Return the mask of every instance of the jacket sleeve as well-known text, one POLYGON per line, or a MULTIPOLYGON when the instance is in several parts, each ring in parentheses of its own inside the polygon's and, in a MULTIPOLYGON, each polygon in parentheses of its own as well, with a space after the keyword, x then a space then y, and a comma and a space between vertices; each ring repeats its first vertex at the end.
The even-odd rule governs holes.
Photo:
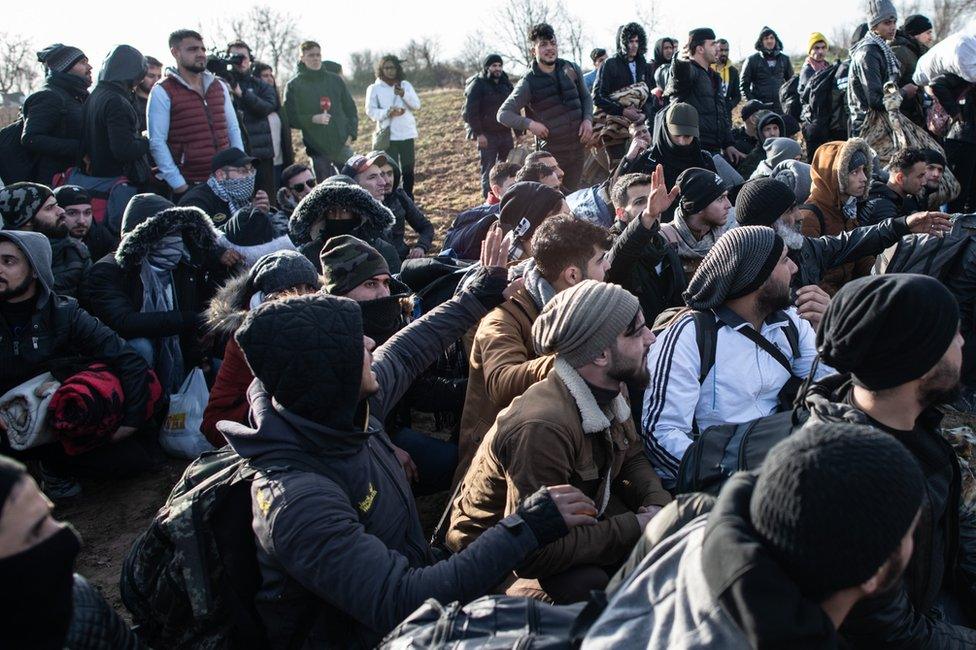
POLYGON ((80 140, 59 135, 67 103, 53 90, 44 90, 31 95, 26 102, 23 110, 24 122, 21 140, 23 146, 36 154, 61 157, 77 157, 80 150, 80 140))
POLYGON ((404 93, 402 100, 409 110, 414 111, 420 110, 421 105, 421 101, 412 84, 408 81, 401 82, 404 93))
MULTIPOLYGON (((809 322, 800 318, 795 308, 786 309, 787 317, 793 321, 797 329, 799 336, 798 346, 800 355, 792 360, 792 371, 795 376, 805 379, 810 373, 814 360, 818 354, 815 340, 816 334, 809 322)), ((814 377, 815 382, 835 372, 831 367, 821 362, 814 377)))
POLYGON ((340 76, 342 88, 340 96, 349 126, 349 132, 348 136, 354 141, 358 138, 359 128, 359 116, 357 107, 348 87, 340 76))
POLYGON ((499 123, 505 126, 516 130, 527 131, 532 120, 522 115, 522 111, 528 106, 531 93, 527 78, 523 77, 516 84, 513 90, 501 105, 496 116, 499 123))
POLYGON ((147 105, 147 129, 149 136, 150 151, 163 179, 171 188, 176 189, 187 184, 173 158, 167 142, 170 123, 170 112, 171 104, 169 96, 161 85, 157 84, 150 93, 147 105))
POLYGON ((802 216, 802 233, 805 237, 814 238, 827 234, 822 231, 821 225, 821 221, 817 214, 813 210, 807 209, 801 209, 800 212, 802 216))
POLYGON ((643 252, 649 252, 654 254, 653 264, 658 264, 665 255, 665 249, 661 246, 656 246, 660 229, 659 222, 655 222, 654 226, 650 229, 645 228, 639 218, 632 220, 621 234, 616 239, 609 254, 610 267, 607 272, 605 280, 626 287, 629 283, 629 279, 643 252))
POLYGON ((872 48, 863 47, 853 56, 854 69, 859 79, 869 108, 880 111, 885 111, 883 86, 886 80, 883 69, 884 62, 882 57, 873 55, 872 48))
POLYGON ((377 82, 369 86, 366 91, 365 102, 365 110, 368 117, 375 122, 380 122, 387 118, 387 114, 389 107, 382 106, 376 90, 377 82))
POLYGON ((229 146, 240 149, 241 151, 245 150, 240 124, 237 113, 232 101, 233 95, 228 85, 222 80, 218 78, 212 83, 219 83, 223 84, 224 104, 223 108, 227 127, 229 146))
POLYGON ((475 338, 484 341, 482 348, 482 361, 486 393, 489 400, 499 409, 507 407, 515 398, 523 393, 532 385, 545 378, 553 367, 554 358, 549 355, 537 358, 530 358, 524 347, 523 338, 506 320, 489 316, 479 326, 475 338))
POLYGON ((425 253, 429 252, 433 244, 434 232, 434 227, 430 221, 420 210, 414 201, 410 200, 407 204, 406 208, 405 218, 411 227, 418 235, 418 239, 415 245, 423 249, 425 253))
POLYGON ((106 363, 119 378, 125 397, 122 425, 138 427, 146 420, 145 410, 149 395, 147 380, 147 365, 140 355, 123 341, 117 333, 76 305, 72 318, 71 337, 73 345, 84 355, 106 363))
POLYGON ((106 108, 106 119, 108 143, 113 157, 118 161, 125 163, 136 161, 149 153, 149 142, 138 135, 138 117, 126 106, 120 101, 110 101, 106 108))
POLYGON ((482 84, 475 81, 472 85, 465 101, 465 106, 463 114, 463 120, 467 123, 475 137, 482 135, 485 131, 485 127, 482 123, 481 116, 480 104, 482 97, 482 84))
POLYGON ((890 246, 898 242, 901 237, 910 234, 905 217, 887 219, 875 225, 856 228, 835 236, 807 237, 815 252, 819 266, 819 271, 821 276, 834 268, 857 260, 863 257, 878 255, 890 246))
MULTIPOLYGON (((530 419, 508 437, 499 459, 505 467, 508 488, 506 512, 511 512, 522 499, 544 486, 570 484, 579 450, 572 445, 571 436, 554 430, 552 423, 530 419)), ((600 520, 596 525, 574 527, 566 536, 541 548, 516 570, 517 575, 528 578, 549 576, 581 564, 611 564, 624 559, 640 536, 641 530, 634 512, 626 512, 600 520)))
POLYGON ((613 492, 622 498, 627 505, 635 511, 642 506, 664 506, 673 500, 669 492, 663 487, 660 479, 655 472, 646 455, 639 440, 634 439, 629 446, 619 473, 614 482, 613 492))
POLYGON ((376 373, 380 390, 370 398, 370 407, 383 420, 418 376, 436 360, 437 356, 472 327, 486 314, 487 310, 471 292, 463 292, 456 297, 441 305, 400 331, 375 351, 372 369, 376 373))
POLYGON ((747 100, 751 100, 755 98, 752 85, 754 73, 753 68, 753 57, 751 56, 746 59, 741 73, 740 82, 740 87, 741 95, 747 100))
POLYGON ((576 74, 576 78, 575 83, 581 100, 582 108, 582 121, 592 121, 594 108, 593 101, 591 94, 587 89, 583 80, 583 74, 581 68, 576 64, 572 62, 572 66, 576 74))
POLYGON ((682 98, 686 98, 692 93, 693 76, 693 64, 690 60, 684 59, 676 55, 673 58, 669 68, 667 87, 664 94, 669 97, 677 97, 680 102, 682 98))
MULTIPOLYGON (((365 530, 346 494, 336 485, 324 477, 302 474, 278 493, 272 492, 267 516, 255 505, 253 524, 258 543, 280 564, 285 572, 318 598, 340 610, 371 630, 385 634, 431 597, 445 604, 456 600, 465 603, 488 592, 502 581, 538 545, 535 536, 519 516, 509 517, 485 532, 462 551, 430 566, 411 567, 408 559, 365 530)), ((257 484, 252 490, 268 490, 257 484)))
POLYGON ((739 72, 735 67, 730 65, 730 70, 729 87, 727 99, 730 103, 728 107, 727 107, 730 111, 741 102, 742 98, 740 83, 739 72))
POLYGON ((976 647, 976 630, 953 625, 917 611, 912 604, 903 585, 889 594, 873 598, 866 598, 857 603, 844 622, 840 631, 844 638, 856 647, 918 648, 955 650, 976 647))
POLYGON ((187 327, 187 315, 180 311, 145 313, 134 307, 124 289, 125 278, 123 271, 117 266, 107 262, 93 265, 89 272, 87 280, 87 293, 92 313, 125 340, 144 337, 151 338, 181 334, 187 327))
POLYGON ((798 92, 803 99, 803 94, 806 86, 813 77, 815 72, 811 65, 805 63, 801 69, 798 82, 798 92))
POLYGON ((146 647, 137 635, 119 615, 108 604, 103 596, 81 576, 75 573, 72 591, 72 609, 71 620, 64 646, 73 650, 103 650, 107 648, 114 650, 142 650, 146 647))
POLYGON ((604 81, 604 75, 610 61, 608 60, 605 64, 598 69, 594 83, 592 92, 593 102, 597 108, 601 109, 608 114, 616 116, 622 115, 624 108, 619 102, 613 99, 605 92, 604 81))
POLYGON ((696 409, 703 386, 699 384, 700 356, 697 344, 695 323, 691 317, 685 317, 668 327, 652 348, 647 361, 651 376, 649 385, 645 392, 642 414, 641 432, 646 452, 659 476, 667 483, 674 480, 683 455, 692 442, 691 438, 696 409))
POLYGON ((789 81, 792 77, 794 73, 793 69, 792 62, 788 56, 784 54, 780 54, 784 62, 784 75, 782 81, 784 82, 789 81))
POLYGON ((285 97, 283 105, 288 118, 289 124, 292 129, 298 129, 304 131, 314 125, 311 119, 313 114, 300 112, 299 104, 301 100, 301 93, 295 79, 286 84, 285 97))
POLYGON ((249 113, 257 117, 266 117, 276 110, 277 104, 277 99, 274 89, 268 84, 256 78, 253 83, 249 84, 246 88, 242 88, 242 93, 240 101, 244 109, 249 113))
POLYGON ((224 355, 203 414, 201 429, 207 439, 218 448, 227 442, 217 428, 217 423, 223 419, 246 424, 249 406, 246 395, 248 387, 253 377, 240 349, 232 337, 225 346, 224 355))

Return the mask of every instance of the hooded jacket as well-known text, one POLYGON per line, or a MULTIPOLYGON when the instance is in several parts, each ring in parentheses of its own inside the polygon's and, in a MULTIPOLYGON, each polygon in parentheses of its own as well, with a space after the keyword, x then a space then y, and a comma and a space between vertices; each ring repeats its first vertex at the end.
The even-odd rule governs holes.
POLYGON ((224 276, 224 271, 216 259, 218 233, 207 216, 197 208, 169 208, 157 213, 151 207, 144 211, 127 209, 122 224, 123 238, 116 252, 105 257, 92 266, 86 284, 89 307, 95 315, 127 340, 139 338, 153 339, 166 336, 179 335, 185 367, 190 368, 200 362, 201 356, 197 341, 203 313, 219 282, 224 276), (144 295, 140 272, 142 262, 154 243, 164 236, 176 232, 181 233, 191 255, 190 262, 182 261, 172 270, 174 311, 142 313, 144 295))
POLYGON ((301 129, 304 144, 310 155, 323 154, 331 159, 337 157, 343 150, 349 137, 354 141, 358 135, 359 121, 357 107, 343 79, 338 75, 327 71, 324 67, 314 71, 299 62, 296 76, 286 85, 284 107, 291 127, 301 129), (312 117, 323 112, 326 100, 331 118, 328 126, 312 123, 312 117))
POLYGON ((58 294, 78 298, 86 275, 92 266, 91 255, 86 245, 80 241, 68 235, 49 239, 52 250, 52 269, 54 276, 53 292, 58 294))
POLYGON ((260 160, 272 160, 274 156, 274 148, 268 116, 275 111, 281 111, 281 103, 275 88, 258 78, 250 74, 246 74, 237 82, 241 92, 241 97, 233 96, 234 102, 243 115, 243 125, 248 137, 248 153, 260 160))
POLYGON ((132 184, 141 185, 150 181, 150 170, 148 161, 149 141, 141 135, 139 117, 134 101, 134 94, 131 89, 146 73, 146 60, 139 51, 129 45, 120 45, 113 49, 104 62, 97 85, 86 103, 83 111, 82 154, 88 158, 90 165, 89 175, 105 178, 127 177, 132 184))
POLYGON ((86 80, 76 75, 65 72, 50 72, 40 89, 27 97, 21 110, 24 121, 21 139, 22 145, 37 157, 33 177, 29 179, 51 187, 54 175, 76 164, 79 157, 82 127, 82 108, 89 95, 86 80))
POLYGON ((789 57, 782 52, 783 46, 776 32, 768 27, 764 27, 755 44, 756 53, 747 58, 742 70, 740 80, 740 89, 743 96, 748 100, 756 99, 773 105, 773 110, 778 113, 782 112, 779 95, 779 87, 793 76, 793 69, 789 57), (763 38, 770 34, 776 38, 776 46, 771 50, 765 50, 762 43, 763 38))
POLYGON ((431 222, 420 210, 414 201, 401 186, 401 170, 395 161, 388 157, 387 161, 393 169, 394 176, 392 192, 384 197, 383 204, 390 210, 394 217, 394 222, 389 230, 382 238, 394 246, 401 260, 407 259, 411 247, 406 244, 404 237, 407 222, 417 234, 417 239, 414 246, 421 248, 425 254, 429 252, 433 244, 434 228, 431 222))
POLYGON ((940 433, 941 413, 933 407, 923 412, 912 432, 893 431, 875 422, 851 403, 850 394, 853 386, 849 375, 832 375, 813 384, 804 399, 812 421, 864 424, 886 431, 900 440, 918 461, 926 480, 927 493, 914 537, 914 551, 900 588, 855 606, 841 628, 842 635, 860 647, 967 648, 976 645, 976 631, 952 625, 930 614, 938 603, 940 592, 954 588, 962 601, 972 603, 976 595, 976 576, 970 560, 968 572, 961 571, 960 559, 976 555, 976 524, 973 513, 960 515, 960 497, 961 483, 958 457, 940 433), (961 538, 961 525, 970 532, 961 538))
POLYGON ((29 324, 16 336, 4 318, 0 314, 0 393, 57 366, 57 362, 80 357, 86 361, 104 362, 119 379, 125 395, 121 425, 139 427, 145 420, 146 404, 149 397, 146 365, 142 358, 111 329, 81 308, 75 299, 55 294, 53 290, 54 277, 51 268, 51 253, 47 238, 37 233, 12 231, 1 231, 0 238, 13 242, 24 254, 37 275, 36 307, 29 324))
POLYGON ((473 79, 466 97, 463 119, 468 125, 475 139, 481 135, 512 135, 512 130, 498 121, 497 114, 502 104, 515 87, 504 70, 497 80, 491 78, 487 65, 483 65, 481 72, 473 79))
MULTIPOLYGON (((811 193, 805 204, 816 206, 819 213, 812 209, 801 207, 803 222, 802 233, 808 237, 817 237, 821 235, 836 235, 857 227, 857 221, 844 214, 842 196, 848 196, 847 171, 851 158, 857 150, 863 153, 869 161, 865 169, 866 175, 870 180, 873 155, 870 148, 864 140, 854 138, 845 142, 836 141, 823 144, 816 151, 811 166, 811 193)), ((824 276, 820 286, 832 295, 845 283, 851 279, 869 274, 873 261, 873 257, 866 257, 833 270, 824 276)))
POLYGON ((320 252, 326 240, 338 234, 350 234, 366 242, 378 250, 386 260, 392 274, 399 272, 401 261, 395 247, 385 239, 396 221, 390 209, 373 199, 366 190, 358 186, 337 182, 326 182, 318 185, 299 202, 289 218, 289 233, 292 240, 317 268, 321 270, 320 252), (327 232, 321 225, 326 219, 329 212, 337 208, 347 210, 358 217, 358 221, 332 221, 340 230, 327 232))
POLYGON ((764 162, 767 156, 767 152, 764 146, 767 139, 762 134, 762 129, 771 124, 776 124, 779 128, 780 136, 783 137, 785 133, 785 124, 783 118, 775 112, 769 111, 763 111, 757 121, 756 126, 756 144, 744 159, 739 164, 736 170, 746 178, 751 178, 756 171, 764 162))
POLYGON ((885 112, 884 99, 884 86, 888 81, 897 83, 898 79, 890 74, 883 51, 878 45, 867 39, 863 39, 850 48, 851 63, 848 76, 847 101, 850 118, 850 133, 852 137, 860 135, 860 131, 870 110, 885 112))
POLYGON ((605 61, 598 71, 592 92, 594 105, 608 114, 616 116, 622 115, 624 106, 610 96, 624 88, 642 82, 646 83, 649 89, 655 85, 648 77, 649 68, 645 57, 647 50, 647 36, 642 26, 636 23, 629 23, 618 28, 617 33, 617 53, 605 61), (631 62, 628 57, 628 41, 636 35, 639 43, 636 57, 631 62), (631 72, 630 63, 635 65, 635 73, 631 72))
POLYGON ((586 634, 582 647, 588 649, 637 646, 662 650, 774 648, 832 649, 843 646, 832 623, 818 603, 806 598, 769 553, 751 524, 750 501, 758 476, 740 472, 727 481, 710 513, 701 515, 654 546, 635 569, 617 588, 606 608, 586 634))
POLYGON ((886 181, 878 179, 872 179, 869 190, 868 199, 858 214, 858 222, 862 225, 869 225, 877 223, 885 219, 911 215, 921 209, 918 199, 911 195, 902 196, 888 185, 886 181))
POLYGON ((659 69, 668 67, 671 62, 671 58, 664 55, 663 47, 666 42, 671 42, 677 50, 677 42, 673 39, 669 37, 662 37, 656 41, 653 50, 653 57, 651 62, 649 62, 648 77, 651 90, 656 86, 661 87, 662 92, 664 88, 657 84, 656 77, 659 69))
MULTIPOLYGON (((227 423, 219 427, 242 457, 251 458, 273 450, 290 449, 313 455, 331 466, 331 477, 297 468, 262 473, 252 482, 253 523, 262 582, 256 603, 275 648, 286 647, 312 625, 308 644, 314 647, 371 647, 428 598, 465 602, 488 591, 539 545, 533 533, 519 518, 508 519, 466 552, 437 563, 422 530, 411 490, 381 423, 418 375, 448 346, 485 314, 485 307, 469 292, 441 305, 403 330, 374 352, 372 367, 380 389, 365 402, 359 400, 360 380, 358 375, 326 386, 323 378, 337 375, 325 372, 309 378, 311 390, 331 424, 304 419, 274 401, 259 380, 249 388, 252 427, 227 423)), ((334 347, 309 350, 309 362, 324 367, 362 367, 362 338, 350 329, 349 336, 337 336, 334 347)), ((276 336, 303 337, 301 318, 275 324, 276 336)))
POLYGON ((664 95, 672 101, 685 102, 695 107, 698 112, 701 147, 710 152, 716 152, 732 145, 731 120, 725 97, 720 91, 721 81, 717 73, 709 68, 705 69, 693 60, 676 55, 672 61, 664 95))

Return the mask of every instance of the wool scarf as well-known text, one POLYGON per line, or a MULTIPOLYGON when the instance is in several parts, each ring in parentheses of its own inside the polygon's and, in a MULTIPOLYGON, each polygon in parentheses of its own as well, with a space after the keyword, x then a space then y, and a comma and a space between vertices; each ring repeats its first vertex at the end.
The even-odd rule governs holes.
MULTIPOLYGON (((142 313, 168 312, 176 310, 173 284, 172 271, 183 259, 189 259, 189 254, 179 232, 162 237, 152 248, 142 263, 139 275, 143 285, 143 300, 142 313)), ((177 392, 184 378, 183 358, 178 334, 159 338, 156 352, 155 369, 164 389, 171 393, 177 392)))
POLYGON ((890 80, 897 80, 900 74, 900 65, 889 44, 873 31, 869 30, 865 37, 855 46, 854 50, 865 47, 869 44, 874 44, 880 48, 884 56, 888 69, 888 76, 890 80))

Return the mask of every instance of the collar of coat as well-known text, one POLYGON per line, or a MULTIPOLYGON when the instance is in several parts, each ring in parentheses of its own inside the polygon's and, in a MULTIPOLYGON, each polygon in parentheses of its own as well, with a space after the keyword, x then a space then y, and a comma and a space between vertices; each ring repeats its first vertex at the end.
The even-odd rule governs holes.
MULTIPOLYGON (((566 361, 557 357, 554 366, 555 371, 569 391, 575 402, 580 413, 582 429, 587 434, 597 433, 609 429, 612 424, 606 415, 600 408, 595 398, 581 375, 566 361)), ((630 408, 622 394, 618 395, 612 402, 614 422, 618 423, 626 421, 631 415, 630 408)))

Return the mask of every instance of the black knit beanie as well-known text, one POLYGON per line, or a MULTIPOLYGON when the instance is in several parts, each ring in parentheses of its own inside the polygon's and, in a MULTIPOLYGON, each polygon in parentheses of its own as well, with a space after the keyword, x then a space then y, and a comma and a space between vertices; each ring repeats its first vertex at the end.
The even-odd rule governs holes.
POLYGON ((531 236, 535 229, 554 209, 563 200, 563 196, 558 190, 534 181, 521 181, 510 186, 503 195, 500 202, 499 221, 505 231, 516 230, 519 239, 525 239, 531 236))
POLYGON ((847 172, 848 174, 854 172, 858 167, 865 166, 870 162, 866 154, 862 151, 858 149, 853 152, 849 162, 847 172))
POLYGON ((796 204, 796 198, 793 191, 785 184, 771 178, 758 178, 746 182, 741 188, 737 196, 735 207, 736 222, 741 225, 771 226, 784 213, 796 204))
POLYGON ((15 485, 26 475, 27 471, 25 466, 13 459, 0 455, 0 517, 2 517, 3 509, 5 503, 15 485))
POLYGON ((918 513, 925 489, 925 481, 917 463, 905 447, 894 438, 870 427, 849 424, 817 422, 808 424, 773 447, 764 461, 750 501, 750 516, 753 526, 774 558, 805 596, 817 602, 840 590, 856 586, 871 578, 898 549, 918 513))
POLYGON ((912 14, 905 18, 903 25, 901 26, 901 30, 907 34, 914 37, 927 31, 934 28, 930 19, 923 15, 919 14, 912 14))
POLYGON ((739 226, 728 231, 720 237, 706 255, 689 283, 683 297, 688 306, 697 310, 710 310, 729 300, 744 296, 756 290, 766 282, 779 260, 784 247, 784 241, 770 228, 758 226, 739 226))
POLYGON ((317 271, 311 261, 305 255, 293 250, 282 250, 267 254, 258 259, 249 271, 249 278, 254 288, 266 295, 293 289, 303 284, 313 287, 318 286, 319 280, 317 271))
POLYGON ((487 70, 490 66, 496 63, 504 63, 502 58, 499 54, 494 53, 487 55, 483 61, 483 69, 487 70))
POLYGON ((712 171, 696 167, 692 167, 681 172, 676 181, 680 194, 680 205, 686 217, 703 210, 725 192, 729 190, 729 187, 719 174, 712 171))
POLYGON ((893 274, 860 278, 846 283, 832 299, 817 333, 816 343, 824 362, 841 372, 851 372, 855 384, 870 390, 883 390, 902 385, 921 377, 934 367, 946 352, 959 330, 960 316, 957 301, 941 282, 931 277, 915 274, 893 274))
POLYGON ((49 46, 37 53, 37 60, 45 65, 51 71, 64 73, 69 71, 79 60, 85 57, 84 52, 76 47, 57 43, 49 46))

